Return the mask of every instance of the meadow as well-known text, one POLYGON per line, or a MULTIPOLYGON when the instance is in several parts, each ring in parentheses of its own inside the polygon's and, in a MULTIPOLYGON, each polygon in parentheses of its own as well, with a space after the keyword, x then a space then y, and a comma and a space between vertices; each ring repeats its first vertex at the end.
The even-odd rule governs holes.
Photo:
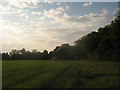
POLYGON ((2 87, 5 88, 120 88, 119 83, 119 65, 120 63, 111 61, 84 61, 86 60, 80 61, 81 60, 77 61, 72 60, 70 61, 62 61, 58 60, 54 61, 55 60, 43 61, 39 61, 35 60, 27 61, 28 60, 22 61, 18 61, 3 61, 2 64, 2 87))

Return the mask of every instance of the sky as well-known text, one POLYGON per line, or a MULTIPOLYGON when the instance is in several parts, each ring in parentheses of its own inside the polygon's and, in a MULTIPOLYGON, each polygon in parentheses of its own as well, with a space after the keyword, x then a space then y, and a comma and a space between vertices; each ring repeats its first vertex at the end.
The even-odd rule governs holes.
POLYGON ((0 44, 2 45, 2 52, 8 52, 12 50, 12 49, 16 49, 20 50, 23 48, 27 48, 25 49, 32 51, 30 50, 36 49, 40 51, 46 50, 50 51, 54 49, 57 46, 59 46, 64 43, 69 43, 70 45, 74 45, 74 42, 85 35, 93 31, 97 31, 97 29, 111 23, 110 22, 115 18, 115 11, 117 10, 118 6, 117 2, 38 2, 34 0, 34 2, 16 2, 18 1, 10 2, 0 2, 0 33, 2 33, 1 37, 0 35, 1 40, 0 44))

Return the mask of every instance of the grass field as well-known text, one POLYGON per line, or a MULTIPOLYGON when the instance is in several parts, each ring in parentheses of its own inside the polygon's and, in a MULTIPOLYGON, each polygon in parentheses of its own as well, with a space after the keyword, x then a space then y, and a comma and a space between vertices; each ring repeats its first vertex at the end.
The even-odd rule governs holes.
POLYGON ((93 61, 38 61, 34 60, 32 61, 3 61, 2 64, 2 87, 5 88, 120 88, 120 87, 119 80, 120 82, 119 75, 119 63, 110 61, 109 62, 93 61))

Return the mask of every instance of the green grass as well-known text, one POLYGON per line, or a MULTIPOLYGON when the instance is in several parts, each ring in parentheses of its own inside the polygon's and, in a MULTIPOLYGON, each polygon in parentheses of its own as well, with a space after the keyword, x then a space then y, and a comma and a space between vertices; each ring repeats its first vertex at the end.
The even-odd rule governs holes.
POLYGON ((5 88, 120 88, 119 83, 119 64, 118 62, 106 61, 108 62, 94 61, 72 61, 74 60, 68 61, 40 61, 32 60, 34 61, 29 61, 25 60, 27 61, 3 61, 2 64, 2 87, 5 88))

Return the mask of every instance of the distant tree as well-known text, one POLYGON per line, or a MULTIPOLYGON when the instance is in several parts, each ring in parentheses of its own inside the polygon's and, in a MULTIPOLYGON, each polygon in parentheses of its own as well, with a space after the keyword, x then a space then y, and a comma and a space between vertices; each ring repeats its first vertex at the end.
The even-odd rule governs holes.
POLYGON ((116 12, 115 17, 116 15, 116 20, 120 20, 120 8, 118 8, 118 10, 116 12))
POLYGON ((42 54, 42 59, 45 60, 49 59, 48 51, 46 50, 44 50, 42 54))
POLYGON ((54 55, 54 51, 50 51, 49 54, 49 59, 53 59, 54 55))
POLYGON ((53 52, 54 52, 53 59, 59 58, 58 55, 60 48, 60 46, 56 46, 56 47, 53 52))
POLYGON ((95 53, 96 53, 96 49, 99 43, 99 39, 98 34, 97 32, 93 32, 91 33, 90 33, 87 35, 83 37, 75 42, 75 45, 80 56, 79 58, 81 58, 85 57, 84 58, 87 56, 88 57, 94 56, 92 55, 96 56, 95 53), (83 57, 82 57, 82 56, 83 56, 83 57))
POLYGON ((72 49, 70 48, 70 45, 69 44, 62 44, 60 47, 56 47, 56 49, 54 49, 54 54, 57 59, 64 59, 64 60, 67 60, 67 59, 72 59, 72 54, 71 53, 72 52, 72 49), (71 50, 70 50, 71 49, 71 50))
POLYGON ((22 55, 23 54, 27 51, 23 48, 22 50, 21 50, 22 55))
POLYGON ((17 60, 21 58, 20 55, 21 57, 21 51, 19 50, 13 49, 10 53, 10 58, 13 60, 17 60))
POLYGON ((2 53, 0 51, 0 60, 2 60, 2 53))
POLYGON ((2 60, 10 60, 9 54, 7 53, 2 53, 2 60))
POLYGON ((37 53, 38 52, 37 49, 33 49, 32 52, 33 53, 37 53))
POLYGON ((75 42, 75 46, 77 53, 79 53, 80 56, 81 51, 84 56, 88 55, 87 56, 87 58, 94 57, 98 56, 96 57, 100 60, 110 60, 119 61, 120 55, 119 56, 120 52, 120 11, 118 11, 116 17, 117 18, 110 23, 112 24, 107 25, 104 27, 98 29, 98 32, 94 32, 90 33, 87 35, 76 41, 75 42))

